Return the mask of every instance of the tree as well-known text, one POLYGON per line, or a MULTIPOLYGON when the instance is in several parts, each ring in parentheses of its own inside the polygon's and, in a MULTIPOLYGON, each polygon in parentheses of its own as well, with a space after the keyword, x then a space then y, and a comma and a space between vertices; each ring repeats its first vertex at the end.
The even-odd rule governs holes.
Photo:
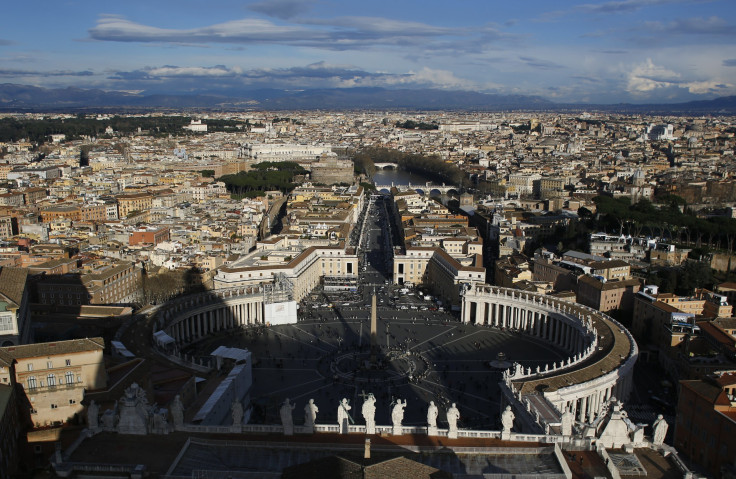
POLYGON ((708 264, 700 261, 687 261, 683 266, 678 277, 678 282, 676 292, 682 295, 692 295, 696 288, 711 288, 715 281, 712 270, 708 264))

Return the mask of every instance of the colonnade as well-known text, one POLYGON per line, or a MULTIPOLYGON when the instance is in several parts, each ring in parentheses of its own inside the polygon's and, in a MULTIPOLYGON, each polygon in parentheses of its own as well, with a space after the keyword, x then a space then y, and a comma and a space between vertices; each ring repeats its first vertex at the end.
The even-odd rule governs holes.
MULTIPOLYGON (((510 374, 506 384, 512 394, 523 404, 527 403, 523 396, 539 394, 539 386, 545 386, 542 395, 548 404, 560 415, 565 411, 571 411, 578 421, 589 423, 600 417, 607 402, 614 397, 625 402, 632 388, 633 368, 638 355, 638 349, 632 336, 622 325, 604 314, 581 305, 566 302, 532 293, 486 285, 476 285, 465 292, 462 307, 462 322, 498 327, 517 331, 550 343, 568 352, 572 357, 564 362, 570 366, 558 367, 521 376, 510 374), (606 353, 601 353, 598 339, 606 335, 606 353), (615 355, 616 361, 609 361, 615 355)), ((532 409, 524 411, 532 415, 532 422, 548 414, 532 409)))
POLYGON ((606 385, 602 388, 593 389, 592 391, 587 391, 581 396, 562 401, 558 407, 562 412, 566 411, 570 411, 577 420, 581 422, 593 422, 600 414, 604 406, 610 399, 614 397, 618 399, 628 395, 625 391, 629 386, 619 383, 606 385))
POLYGON ((187 297, 171 302, 159 311, 159 327, 175 340, 175 344, 179 347, 196 342, 210 334, 239 327, 265 324, 264 315, 264 296, 261 288, 234 288, 233 289, 220 291, 187 297))
POLYGON ((513 330, 550 342, 574 355, 583 351, 587 345, 585 325, 580 321, 575 322, 566 316, 532 306, 539 303, 524 304, 519 302, 513 303, 507 297, 503 299, 490 297, 482 298, 473 298, 467 297, 463 302, 463 322, 496 327, 513 330))
POLYGON ((212 308, 200 308, 187 315, 178 318, 165 329, 168 335, 176 340, 177 345, 183 345, 195 342, 212 333, 243 326, 264 324, 263 298, 252 298, 245 301, 236 301, 214 304, 212 308))

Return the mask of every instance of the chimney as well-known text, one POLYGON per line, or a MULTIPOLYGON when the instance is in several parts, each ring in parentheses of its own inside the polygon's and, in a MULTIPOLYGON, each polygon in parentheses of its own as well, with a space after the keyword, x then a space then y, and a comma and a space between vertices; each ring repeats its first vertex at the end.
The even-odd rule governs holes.
POLYGON ((371 442, 370 438, 366 438, 365 440, 364 459, 368 459, 371 457, 370 452, 370 448, 371 442))

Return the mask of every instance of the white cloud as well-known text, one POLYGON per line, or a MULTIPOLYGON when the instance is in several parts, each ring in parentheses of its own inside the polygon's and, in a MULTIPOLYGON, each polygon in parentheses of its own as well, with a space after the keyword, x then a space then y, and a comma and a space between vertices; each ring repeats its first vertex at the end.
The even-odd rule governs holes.
POLYGON ((718 95, 728 94, 729 90, 733 89, 734 85, 717 81, 695 81, 691 82, 687 82, 681 86, 686 87, 689 92, 693 94, 720 94, 718 95))
POLYGON ((488 35, 487 28, 461 30, 416 22, 374 17, 350 16, 325 19, 298 19, 289 24, 277 24, 268 20, 256 18, 245 18, 218 24, 189 29, 168 29, 140 24, 116 15, 104 15, 99 18, 96 25, 88 31, 91 38, 102 41, 189 44, 267 44, 312 47, 333 50, 357 49, 381 45, 385 46, 426 45, 436 41, 441 37, 456 37, 467 38, 481 34, 488 35))
POLYGON ((187 67, 165 66, 147 69, 146 71, 150 76, 163 77, 193 76, 204 77, 214 77, 233 76, 241 73, 240 69, 236 67, 231 69, 224 66, 219 65, 212 67, 187 67))
POLYGON ((628 81, 626 89, 629 93, 636 94, 641 94, 650 92, 656 89, 671 86, 680 82, 680 74, 666 68, 654 64, 650 58, 645 63, 637 65, 631 70, 628 76, 628 81))
POLYGON ((734 84, 715 78, 705 80, 685 77, 681 74, 665 67, 654 64, 650 58, 644 63, 637 65, 629 72, 626 90, 633 95, 646 95, 656 90, 673 89, 680 89, 696 95, 723 95, 731 93, 734 88, 734 84))

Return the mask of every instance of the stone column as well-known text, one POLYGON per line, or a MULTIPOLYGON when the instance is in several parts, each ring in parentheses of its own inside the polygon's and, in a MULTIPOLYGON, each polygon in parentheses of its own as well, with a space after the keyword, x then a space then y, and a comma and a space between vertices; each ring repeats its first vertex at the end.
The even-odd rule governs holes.
POLYGON ((579 419, 580 422, 585 422, 586 418, 587 400, 587 396, 584 396, 581 400, 579 419))
POLYGON ((476 310, 475 323, 478 324, 485 324, 485 315, 486 305, 485 301, 479 301, 477 304, 476 310))
POLYGON ((462 314, 462 322, 466 324, 470 322, 470 317, 472 306, 472 302, 466 299, 464 301, 463 299, 462 314))
POLYGON ((587 416, 588 418, 588 422, 593 422, 594 418, 595 408, 595 394, 591 394, 589 397, 588 402, 588 412, 587 416))

